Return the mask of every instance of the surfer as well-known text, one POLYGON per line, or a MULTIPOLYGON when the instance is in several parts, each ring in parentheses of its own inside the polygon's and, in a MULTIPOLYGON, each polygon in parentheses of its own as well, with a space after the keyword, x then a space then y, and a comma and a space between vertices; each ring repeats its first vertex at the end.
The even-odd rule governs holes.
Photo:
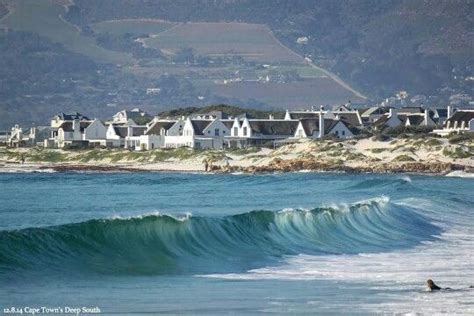
POLYGON ((434 283, 431 279, 428 279, 427 281, 427 285, 431 292, 432 291, 441 290, 441 288, 434 283))
POLYGON ((452 289, 448 287, 446 288, 442 288, 436 285, 433 281, 434 280, 428 279, 427 281, 427 285, 430 290, 431 291, 446 290, 450 290, 452 289))

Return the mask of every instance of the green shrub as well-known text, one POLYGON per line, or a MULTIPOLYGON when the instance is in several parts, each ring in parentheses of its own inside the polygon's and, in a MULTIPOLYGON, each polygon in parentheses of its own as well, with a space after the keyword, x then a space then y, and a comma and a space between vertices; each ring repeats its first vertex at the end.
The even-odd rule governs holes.
POLYGON ((417 161, 414 158, 408 155, 400 155, 396 157, 391 161, 396 162, 400 162, 417 161))
POLYGON ((438 146, 442 144, 442 142, 438 139, 432 138, 428 140, 425 143, 425 145, 430 146, 438 146))
POLYGON ((474 133, 463 133, 461 134, 453 134, 449 136, 449 143, 451 144, 455 144, 460 142, 474 140, 474 133))
POLYGON ((369 150, 373 153, 381 153, 387 151, 387 148, 373 148, 369 150))
POLYGON ((460 147, 457 147, 453 150, 451 150, 447 147, 446 146, 443 150, 443 155, 444 155, 451 158, 458 159, 468 158, 474 156, 471 152, 467 151, 460 147))

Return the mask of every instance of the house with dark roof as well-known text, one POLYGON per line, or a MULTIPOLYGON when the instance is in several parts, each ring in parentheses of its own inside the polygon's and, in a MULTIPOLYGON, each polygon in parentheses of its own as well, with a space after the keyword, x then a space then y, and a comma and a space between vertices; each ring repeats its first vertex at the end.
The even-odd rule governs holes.
POLYGON ((296 131, 293 138, 321 138, 325 136, 330 135, 334 136, 337 138, 353 138, 355 133, 348 127, 346 123, 339 119, 326 118, 325 119, 323 115, 323 119, 304 119, 300 120, 296 131))
POLYGON ((78 119, 74 119, 76 120, 63 122, 57 129, 57 134, 52 139, 54 147, 62 148, 68 145, 71 146, 87 146, 90 144, 94 144, 105 145, 106 134, 107 130, 104 124, 100 120, 96 119, 89 121, 82 121, 78 119))
POLYGON ((373 124, 374 129, 381 129, 386 127, 409 126, 436 126, 436 123, 430 115, 429 113, 429 109, 424 109, 423 112, 415 111, 410 111, 404 110, 403 112, 399 112, 398 109, 390 108, 389 112, 383 115, 376 121, 373 124))
POLYGON ((389 107, 383 107, 376 106, 358 111, 362 120, 365 125, 370 125, 372 124, 388 113, 390 109, 389 107))
POLYGON ((441 136, 446 136, 452 133, 463 133, 467 132, 474 133, 474 109, 466 109, 464 110, 458 110, 451 115, 446 121, 442 129, 437 129, 432 132, 441 136))
MULTIPOLYGON (((224 145, 224 138, 230 134, 230 130, 229 126, 232 121, 215 118, 216 119, 191 119, 189 116, 184 122, 179 134, 173 133, 168 133, 164 138, 164 146, 168 148, 174 148, 186 146, 187 147, 202 149, 222 149, 224 145)), ((177 127, 176 126, 172 126, 170 130, 177 127)), ((174 125, 181 124, 177 122, 174 125)))
POLYGON ((143 135, 140 135, 138 141, 136 149, 145 150, 151 150, 165 147, 165 139, 168 134, 173 126, 177 125, 177 120, 164 120, 155 118, 147 125, 143 135))
POLYGON ((275 141, 293 137, 296 131, 299 121, 300 120, 290 119, 251 119, 245 118, 242 120, 235 118, 230 131, 230 135, 226 137, 226 143, 228 147, 243 147, 255 145, 263 145, 272 143, 275 141))

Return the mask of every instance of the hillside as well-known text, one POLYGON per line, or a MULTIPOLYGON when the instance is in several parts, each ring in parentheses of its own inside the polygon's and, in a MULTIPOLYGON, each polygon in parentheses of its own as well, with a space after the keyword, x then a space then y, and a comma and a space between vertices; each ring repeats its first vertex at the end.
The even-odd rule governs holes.
POLYGON ((389 1, 252 1, 242 0, 224 1, 192 0, 122 1, 62 0, 3 0, 0 4, 0 130, 15 124, 43 124, 57 111, 80 111, 103 119, 122 108, 139 106, 154 114, 171 108, 225 103, 265 110, 299 109, 321 104, 339 104, 350 100, 355 104, 386 97, 399 90, 407 90, 410 95, 421 94, 431 95, 430 103, 444 105, 452 94, 473 94, 473 32, 473 6, 471 2, 389 1), (297 43, 298 38, 307 39, 297 43))
MULTIPOLYGON (((0 91, 0 129, 7 128, 16 122, 25 125, 46 123, 51 115, 59 111, 80 111, 96 117, 103 118, 124 107, 139 106, 152 113, 179 106, 204 106, 210 104, 227 103, 264 109, 306 108, 312 105, 324 103, 333 104, 345 102, 350 98, 353 102, 364 101, 363 97, 341 81, 335 79, 326 71, 308 63, 302 57, 281 44, 268 27, 262 24, 242 23, 185 23, 153 18, 132 18, 97 21, 84 25, 74 24, 74 15, 78 8, 67 1, 33 0, 5 0, 1 8, 4 15, 0 20, 0 33, 2 69, 2 85, 0 91), (55 64, 54 56, 61 56, 55 64)), ((118 8, 127 9, 117 2, 118 8)))
POLYGON ((442 1, 428 0, 373 1, 361 0, 339 1, 321 0, 317 1, 271 0, 252 1, 248 0, 220 1, 195 0, 191 1, 123 1, 109 9, 113 1, 77 0, 75 8, 68 17, 74 24, 85 25, 94 22, 113 19, 154 17, 174 21, 233 21, 266 24, 285 45, 302 54, 311 55, 315 63, 331 70, 373 97, 391 95, 395 91, 404 89, 413 94, 434 94, 447 87, 472 93, 473 85, 463 79, 473 73, 474 29, 474 3, 470 1, 442 1), (308 42, 303 45, 296 44, 296 39, 303 36, 308 37, 308 42))

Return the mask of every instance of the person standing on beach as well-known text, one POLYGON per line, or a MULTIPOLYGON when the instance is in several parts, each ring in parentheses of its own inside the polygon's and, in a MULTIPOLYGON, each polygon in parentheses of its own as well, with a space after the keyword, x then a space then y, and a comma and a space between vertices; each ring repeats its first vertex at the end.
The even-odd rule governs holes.
POLYGON ((208 160, 206 158, 204 161, 204 166, 205 172, 208 172, 209 166, 208 160))

